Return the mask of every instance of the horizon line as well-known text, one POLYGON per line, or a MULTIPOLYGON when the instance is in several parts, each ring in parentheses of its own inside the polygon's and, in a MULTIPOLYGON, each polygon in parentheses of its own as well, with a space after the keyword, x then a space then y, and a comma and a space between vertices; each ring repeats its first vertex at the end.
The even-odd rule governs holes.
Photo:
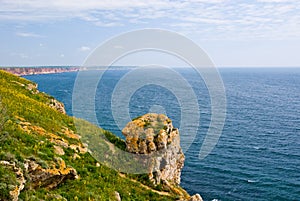
MULTIPOLYGON (((3 68, 56 68, 54 67, 63 68, 80 68, 85 66, 77 65, 14 65, 10 66, 0 65, 0 69, 3 68)), ((216 66, 214 67, 218 69, 221 68, 300 68, 300 64, 299 66, 216 66)), ((139 67, 143 65, 113 65, 111 66, 107 66, 110 67, 139 67)), ((171 68, 190 68, 193 66, 168 66, 171 68)), ((100 66, 93 66, 96 67, 108 67, 106 66, 102 66, 98 65, 100 66)))

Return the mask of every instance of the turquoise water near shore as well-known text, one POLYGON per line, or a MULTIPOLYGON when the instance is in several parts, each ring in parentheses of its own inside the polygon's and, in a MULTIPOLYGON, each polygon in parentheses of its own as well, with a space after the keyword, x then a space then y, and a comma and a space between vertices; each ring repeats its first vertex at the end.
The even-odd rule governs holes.
MULTIPOLYGON (((219 69, 226 89, 227 107, 227 115, 224 128, 220 139, 213 151, 203 160, 199 160, 198 155, 210 122, 211 115, 209 94, 203 80, 191 69, 177 69, 176 71, 188 81, 197 95, 200 114, 200 127, 190 129, 197 129, 197 136, 193 143, 185 153, 186 157, 185 165, 182 174, 182 185, 190 194, 199 193, 206 200, 300 200, 300 72, 300 68, 285 68, 245 69, 239 68, 227 69, 219 69)), ((158 110, 162 108, 171 119, 176 127, 180 127, 181 108, 177 98, 168 89, 155 85, 149 85, 139 88, 130 99, 129 110, 132 118, 154 110, 158 110)), ((103 78, 99 84, 95 99, 95 105, 97 117, 100 126, 113 132, 122 137, 121 133, 115 123, 111 110, 111 95, 117 83, 128 71, 120 69, 106 71, 103 78)), ((72 92, 77 72, 68 73, 24 76, 26 78, 38 83, 40 90, 50 94, 65 104, 68 114, 72 115, 72 92)), ((160 72, 153 69, 153 75, 160 72)))

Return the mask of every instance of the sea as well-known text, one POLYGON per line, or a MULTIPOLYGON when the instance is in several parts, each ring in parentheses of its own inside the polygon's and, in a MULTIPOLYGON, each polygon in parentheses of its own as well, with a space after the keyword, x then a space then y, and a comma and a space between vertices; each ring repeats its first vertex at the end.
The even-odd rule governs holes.
MULTIPOLYGON (((209 90, 201 76, 192 68, 174 68, 175 72, 187 82, 192 90, 198 104, 197 108, 187 108, 182 106, 182 100, 190 97, 186 90, 178 90, 175 94, 172 86, 168 85, 156 84, 148 81, 143 84, 147 77, 156 75, 163 76, 162 72, 158 69, 153 69, 131 80, 141 80, 128 100, 123 100, 127 88, 123 79, 132 69, 126 67, 108 68, 103 74, 96 85, 94 101, 94 108, 99 126, 110 131, 123 138, 122 134, 112 110, 114 101, 127 102, 129 117, 133 118, 149 112, 163 113, 172 119, 174 126, 179 128, 183 120, 186 122, 193 121, 194 115, 184 115, 186 110, 198 112, 199 116, 199 124, 191 124, 189 129, 196 133, 192 142, 181 141, 182 146, 188 147, 185 151, 185 162, 181 177, 181 186, 191 194, 199 193, 205 201, 225 201, 238 200, 242 201, 287 200, 300 201, 300 68, 222 68, 218 69, 224 85, 226 100, 226 118, 221 135, 216 145, 207 157, 200 159, 199 152, 209 128, 212 114, 211 106, 212 100, 209 90), (114 93, 118 89, 122 89, 118 85, 123 85, 124 92, 114 93), (117 98, 119 94, 122 98, 117 98)), ((47 93, 64 103, 67 113, 72 116, 72 95, 75 83, 78 78, 78 72, 67 72, 57 74, 29 75, 24 77, 37 83, 39 90, 47 93)), ((159 80, 168 80, 176 89, 180 88, 177 76, 165 76, 159 80)), ((96 72, 90 71, 91 77, 96 72)))

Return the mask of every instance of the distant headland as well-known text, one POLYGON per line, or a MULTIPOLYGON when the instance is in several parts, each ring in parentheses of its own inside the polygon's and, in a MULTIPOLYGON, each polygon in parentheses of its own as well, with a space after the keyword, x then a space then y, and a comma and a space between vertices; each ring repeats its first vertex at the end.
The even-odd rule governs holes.
POLYGON ((79 71, 80 68, 78 67, 0 67, 0 70, 4 70, 18 76, 32 75, 39 74, 48 74, 57 73, 70 72, 79 71))
MULTIPOLYGON (((130 70, 138 68, 142 68, 155 69, 160 68, 153 66, 149 67, 135 66, 87 66, 58 66, 37 66, 35 67, 0 67, 0 70, 3 70, 18 76, 32 75, 43 74, 51 74, 55 73, 72 72, 80 71, 93 70, 98 70, 102 71, 109 70, 130 70)), ((176 68, 181 68, 179 67, 173 67, 176 68)))

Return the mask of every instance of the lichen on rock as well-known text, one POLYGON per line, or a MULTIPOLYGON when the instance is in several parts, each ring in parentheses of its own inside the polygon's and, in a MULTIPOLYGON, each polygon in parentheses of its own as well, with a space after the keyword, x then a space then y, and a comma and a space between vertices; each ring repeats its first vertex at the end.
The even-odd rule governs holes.
POLYGON ((46 168, 44 168, 35 161, 33 160, 26 160, 24 165, 25 167, 26 174, 28 175, 30 184, 30 188, 34 188, 43 187, 50 189, 54 188, 64 181, 68 179, 77 179, 78 177, 77 172, 74 168, 70 167, 67 167, 64 160, 58 157, 56 157, 54 163, 53 161, 52 167, 46 168))
POLYGON ((180 139, 179 130, 173 127, 172 121, 164 114, 149 113, 134 119, 123 128, 122 133, 126 138, 126 151, 147 157, 150 161, 148 173, 148 177, 152 184, 157 186, 162 185, 164 189, 178 195, 180 201, 202 201, 201 195, 197 194, 190 196, 186 191, 179 187, 182 167, 183 169, 185 157, 180 146, 180 139))
POLYGON ((179 133, 178 129, 173 127, 172 122, 167 116, 163 114, 158 114, 150 113, 139 117, 128 123, 122 131, 123 134, 126 138, 126 145, 127 151, 132 153, 149 155, 154 154, 160 150, 161 155, 153 157, 150 167, 149 174, 149 178, 153 183, 154 185, 165 184, 171 185, 174 184, 176 185, 180 183, 181 168, 182 170, 184 163, 185 158, 180 145, 180 140, 179 133))

